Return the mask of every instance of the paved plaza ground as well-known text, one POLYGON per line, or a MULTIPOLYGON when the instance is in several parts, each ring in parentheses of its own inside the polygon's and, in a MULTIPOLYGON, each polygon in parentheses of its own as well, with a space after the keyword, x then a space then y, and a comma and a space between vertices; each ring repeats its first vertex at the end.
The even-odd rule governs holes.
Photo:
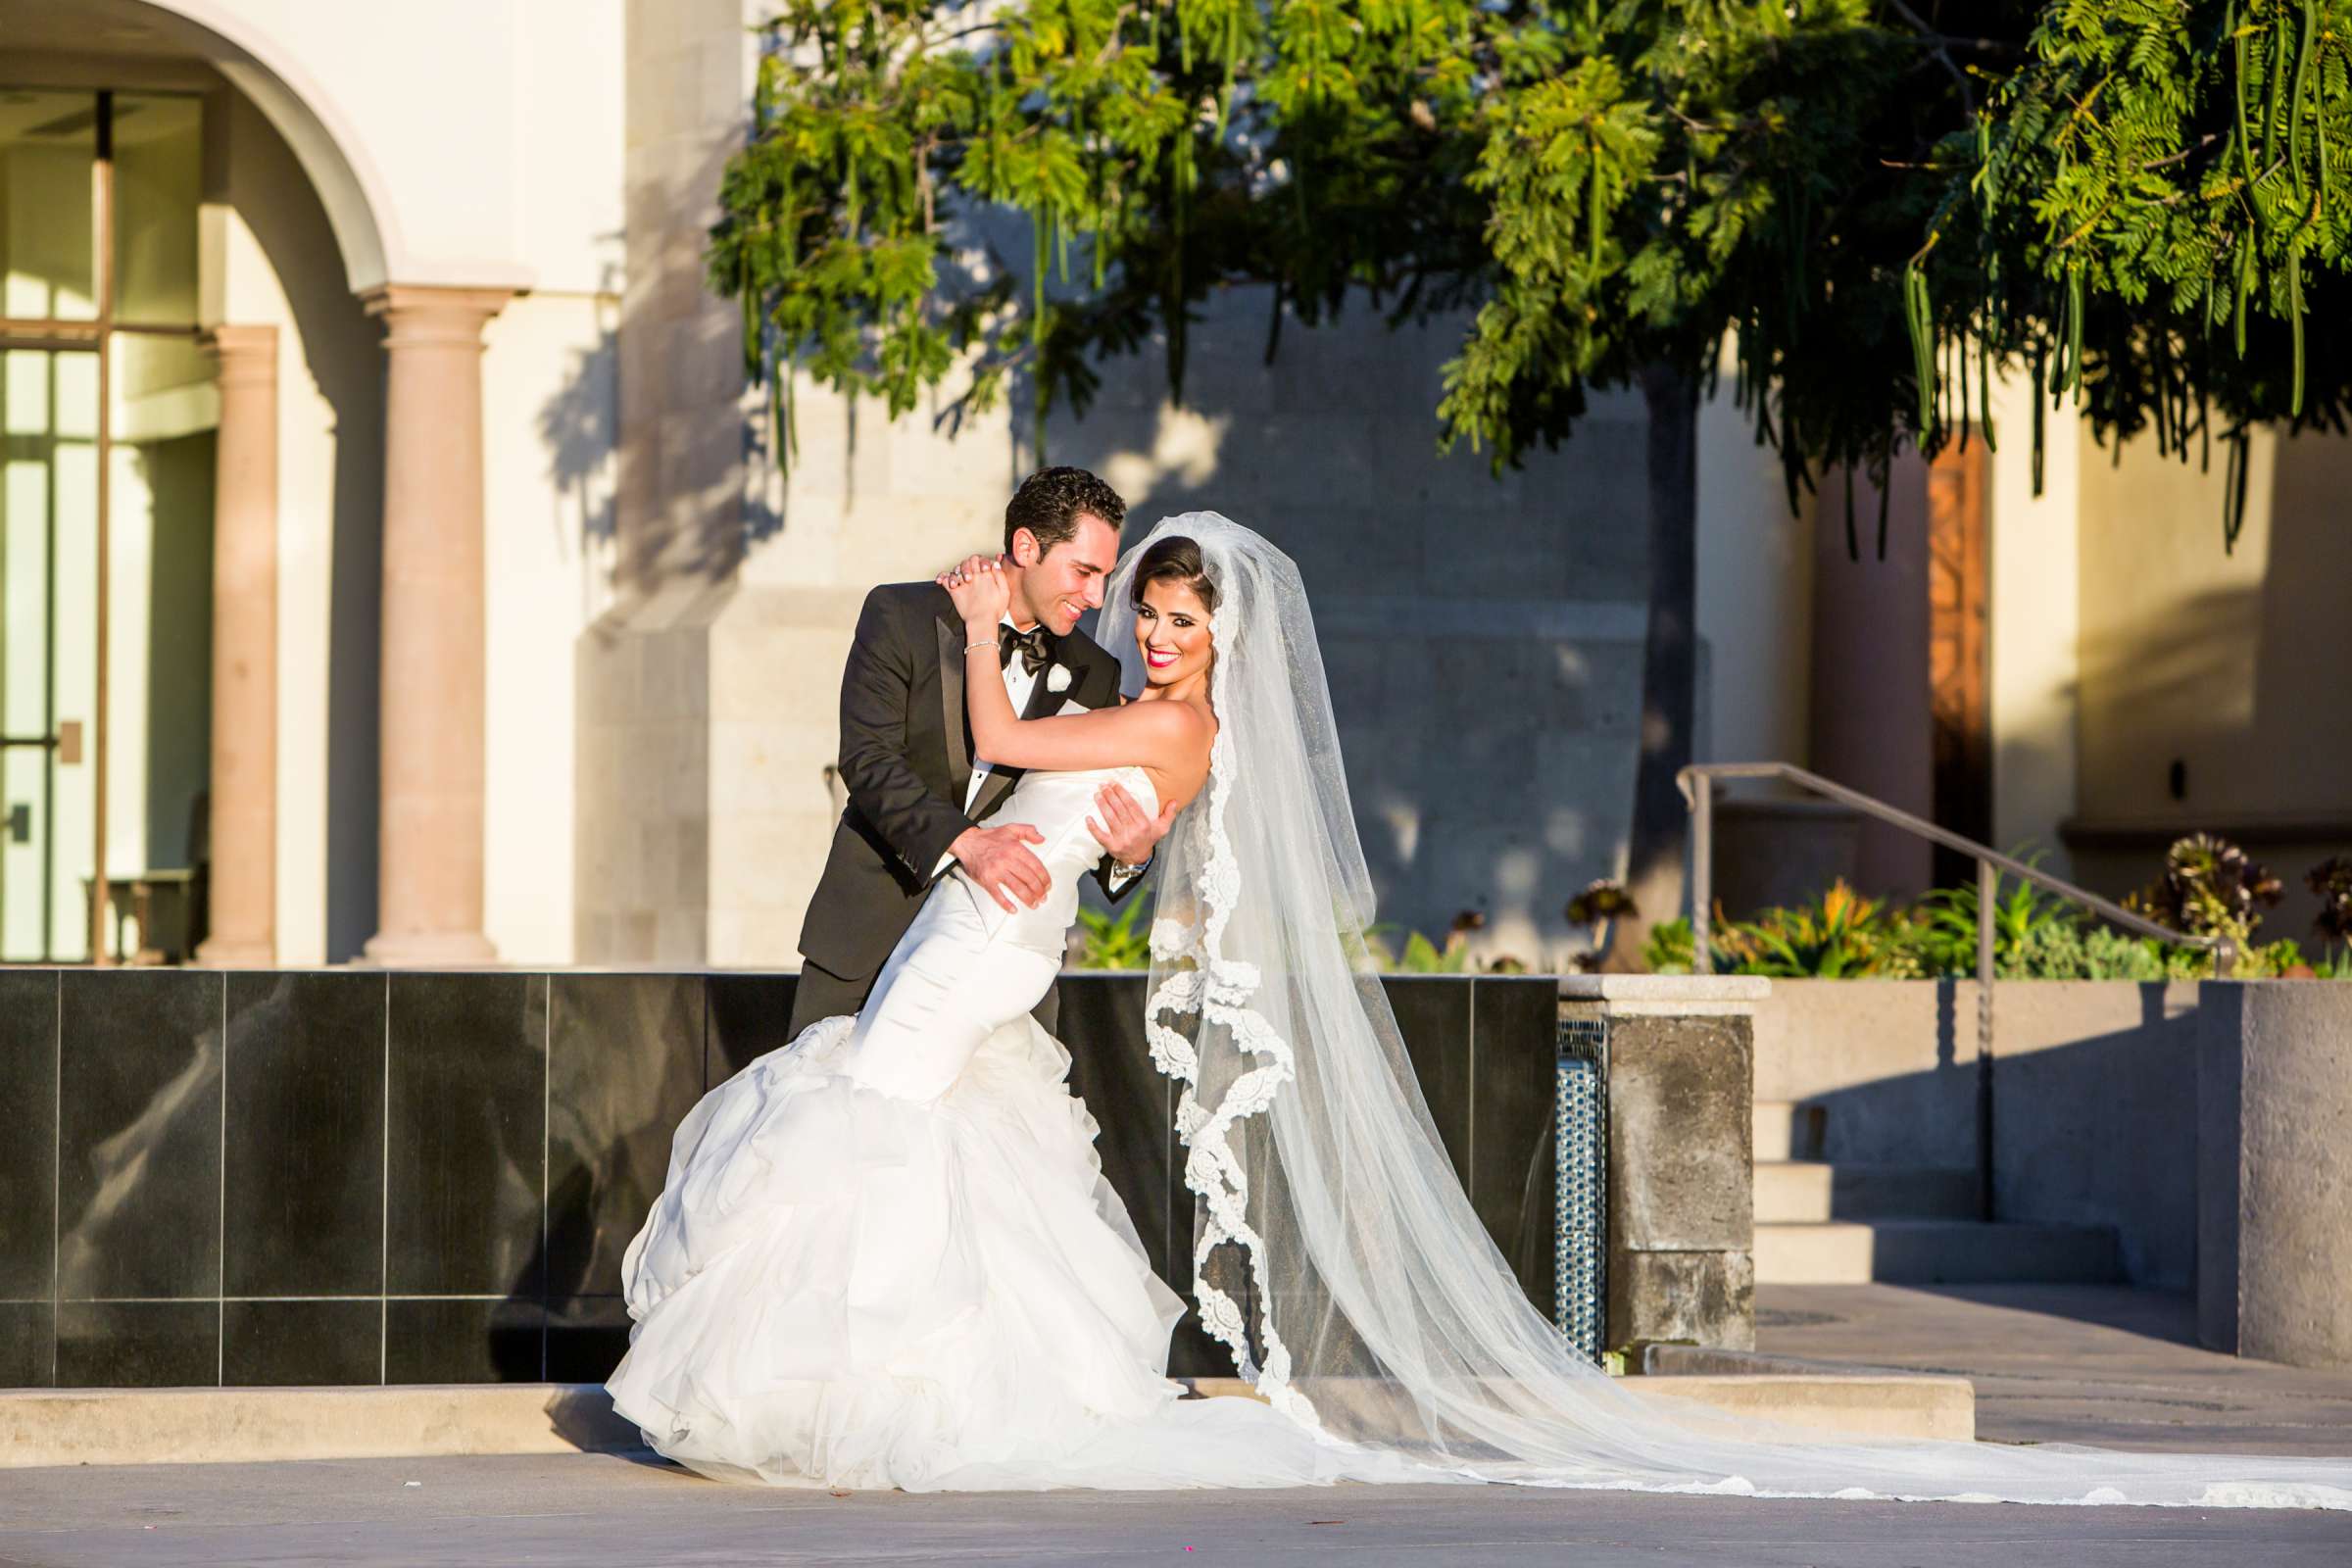
POLYGON ((2109 1286, 2020 1285, 1916 1286, 1760 1286, 1757 1293, 1759 1349, 1775 1354, 1969 1377, 1976 1388, 1978 1436, 1984 1441, 2085 1444, 2128 1448, 2328 1455, 2352 1455, 2352 1370, 2317 1370, 2215 1353, 2196 1347, 2192 1298, 2109 1286))
MULTIPOLYGON (((1904 1568, 2131 1568, 2222 1562, 2280 1568, 2352 1563, 2352 1516, 2342 1514, 1766 1501, 1445 1487, 1263 1493, 967 1495, 834 1494, 716 1486, 640 1457, 588 1455, 0 1471, 0 1568, 104 1565, 469 1565, 1064 1564, 1524 1564, 1904 1568)), ((2181 1300, 2113 1290, 2017 1286, 1924 1291, 1880 1287, 1770 1287, 1759 1293, 1762 1348, 1775 1353, 1960 1372, 1979 1380, 1981 1432, 1986 1439, 2240 1451, 2352 1452, 2352 1372, 2310 1372, 2217 1356, 2193 1348, 2181 1300)))

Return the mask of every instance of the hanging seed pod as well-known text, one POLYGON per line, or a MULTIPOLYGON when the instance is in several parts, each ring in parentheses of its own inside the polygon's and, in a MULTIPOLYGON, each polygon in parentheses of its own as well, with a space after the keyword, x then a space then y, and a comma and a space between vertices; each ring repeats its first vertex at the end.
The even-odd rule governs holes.
POLYGON ((1595 283, 1599 274, 1603 217, 1602 166, 1598 136, 1596 131, 1589 137, 1589 152, 1591 163, 1588 190, 1589 201, 1587 246, 1587 266, 1595 283))
POLYGON ((1920 264, 1915 260, 1906 266, 1903 281, 1906 320, 1912 347, 1918 399, 1916 423, 1923 438, 1934 428, 1934 405, 1935 377, 1933 326, 1928 289, 1920 264))
POLYGON ((2068 280, 2069 367, 2069 392, 2080 402, 2082 368, 2082 337, 2083 292, 2082 270, 2079 265, 2070 270, 2068 280))
POLYGON ((2318 7, 2314 0, 2303 0, 2303 27, 2297 56, 2293 94, 2289 106, 2290 124, 2288 156, 2298 206, 2302 205, 2306 193, 2302 149, 2303 128, 2307 114, 2316 112, 2310 104, 2311 64, 2315 49, 2318 7))
POLYGON ((2248 302, 2255 280, 2255 236, 2250 228, 2242 238, 2235 280, 2232 313, 2232 329, 2234 349, 2241 361, 2245 357, 2248 302))
POLYGON ((2032 414, 2031 448, 2032 496, 2039 498, 2043 493, 2044 451, 2044 404, 2041 392, 2044 372, 2045 347, 2036 339, 2034 354, 2034 394, 2030 399, 2032 414))
POLYGON ((1968 450, 1973 420, 1972 409, 1967 395, 1968 381, 1967 336, 1965 331, 1955 332, 1952 342, 1957 368, 1952 394, 1960 410, 1959 432, 1959 449, 1963 454, 1968 450))
POLYGON ((2299 418, 2302 410, 2305 375, 2305 325, 2301 279, 2302 260, 2300 248, 2290 250, 2287 260, 2286 293, 2291 347, 2290 418, 2299 418))
POLYGON ((2256 176, 2253 159, 2253 140, 2248 117, 2246 92, 2249 70, 2250 46, 2246 32, 2236 26, 2236 11, 2234 5, 2230 9, 2228 25, 2232 37, 2234 60, 2232 86, 2235 118, 2235 149, 2248 205, 2256 210, 2253 188, 2256 176))
POLYGON ((1992 362, 1991 340, 1988 333, 1985 340, 1980 344, 1979 416, 1986 452, 1998 452, 1991 411, 1990 392, 1992 362))
POLYGON ((2249 466, 2249 434, 2241 423, 2224 437, 2228 449, 2224 492, 2225 555, 2231 555, 2244 526, 2249 466))

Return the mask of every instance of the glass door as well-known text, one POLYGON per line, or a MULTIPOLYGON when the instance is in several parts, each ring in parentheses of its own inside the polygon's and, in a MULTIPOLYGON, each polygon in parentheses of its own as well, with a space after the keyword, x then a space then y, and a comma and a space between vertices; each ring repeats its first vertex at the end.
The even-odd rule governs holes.
POLYGON ((211 460, 218 395, 196 342, 197 207, 201 197, 201 101, 182 95, 0 88, 0 962, 108 961, 128 890, 159 867, 185 866, 200 842, 209 737, 211 460))
POLYGON ((94 791, 90 759, 96 649, 86 609, 94 603, 98 474, 98 356, 93 352, 0 347, 0 613, 5 615, 5 638, 0 640, 0 959, 17 961, 86 958, 90 927, 86 881, 93 865, 94 791))

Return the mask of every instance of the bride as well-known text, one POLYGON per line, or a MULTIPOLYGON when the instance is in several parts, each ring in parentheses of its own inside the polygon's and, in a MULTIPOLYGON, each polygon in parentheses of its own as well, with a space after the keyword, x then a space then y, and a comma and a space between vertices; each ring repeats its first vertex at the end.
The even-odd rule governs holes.
MULTIPOLYGON (((858 1016, 825 1019, 709 1094, 677 1129, 665 1187, 623 1262, 633 1343, 608 1387, 658 1451, 714 1478, 929 1490, 1282 1486, 1338 1481, 1465 1481, 1777 1495, 2352 1508, 2352 1461, 2125 1453, 1922 1442, 1831 1442, 1638 1395, 1581 1359, 1529 1302, 1474 1213, 1431 1124, 1378 980, 1360 961, 1373 907, 1312 622, 1295 565, 1259 535, 1210 513, 1165 519, 1122 563, 1107 589, 1101 635, 1143 685, 1126 707, 1018 720, 999 680, 965 682, 977 753, 1025 771, 997 816, 1036 827, 1053 893, 1040 907, 1007 912, 957 872, 940 881, 858 1016), (1147 1033, 1155 1064, 1179 1082, 1186 1183, 1197 1198, 1194 1297, 1258 1397, 1187 1399, 1163 1372, 1182 1301, 1155 1275, 1093 1151, 1095 1124, 1064 1083, 1070 1057, 1028 1014, 1054 980, 1082 876, 1100 856, 1085 821, 1094 790, 1110 778, 1183 810, 1160 849, 1147 1033)), ((946 578, 975 654, 995 659, 1004 581, 983 567, 946 578)))

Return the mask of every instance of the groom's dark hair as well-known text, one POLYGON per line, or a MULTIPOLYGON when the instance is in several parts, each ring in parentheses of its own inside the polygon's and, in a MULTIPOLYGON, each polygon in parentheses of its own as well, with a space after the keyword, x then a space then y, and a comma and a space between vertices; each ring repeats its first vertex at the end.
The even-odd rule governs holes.
POLYGON ((1011 554, 1015 532, 1026 527, 1038 541, 1042 555, 1076 536, 1080 516, 1094 514, 1117 532, 1124 522, 1125 503, 1115 490, 1094 473, 1070 466, 1043 468, 1023 481, 1005 508, 1004 551, 1011 554))

